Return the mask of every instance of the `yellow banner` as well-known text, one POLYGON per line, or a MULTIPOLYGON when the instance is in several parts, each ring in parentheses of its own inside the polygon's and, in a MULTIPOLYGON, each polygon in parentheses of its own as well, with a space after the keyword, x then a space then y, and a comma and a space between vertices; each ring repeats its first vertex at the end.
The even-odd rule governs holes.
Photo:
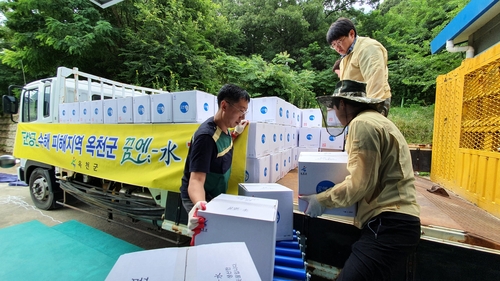
MULTIPOLYGON (((129 184, 178 192, 181 182, 186 157, 191 137, 200 124, 58 124, 18 123, 14 152, 15 157, 33 160, 111 181, 121 182, 129 184)), ((248 129, 238 137, 234 144, 233 164, 228 193, 237 194, 238 182, 244 182, 244 177, 246 161, 246 144, 248 129)))

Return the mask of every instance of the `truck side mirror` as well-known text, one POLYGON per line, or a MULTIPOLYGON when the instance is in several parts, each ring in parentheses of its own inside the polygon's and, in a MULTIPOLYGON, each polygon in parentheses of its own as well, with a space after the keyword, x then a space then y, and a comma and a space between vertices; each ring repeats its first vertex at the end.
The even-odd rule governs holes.
POLYGON ((11 114, 17 114, 19 104, 17 98, 13 96, 7 95, 3 95, 2 99, 3 111, 4 113, 11 114))

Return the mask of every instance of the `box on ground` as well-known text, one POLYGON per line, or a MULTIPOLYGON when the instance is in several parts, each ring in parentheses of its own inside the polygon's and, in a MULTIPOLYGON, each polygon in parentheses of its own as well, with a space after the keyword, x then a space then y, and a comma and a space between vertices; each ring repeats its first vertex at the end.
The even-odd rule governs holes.
POLYGON ((208 203, 205 210, 199 210, 198 215, 205 218, 205 226, 202 230, 195 238, 195 245, 200 245, 224 242, 245 242, 248 249, 262 280, 273 280, 275 248, 276 226, 278 202, 277 200, 243 196, 238 196, 226 194, 221 194, 208 203))
POLYGON ((293 191, 285 186, 277 183, 240 183, 239 185, 238 194, 245 196, 273 199, 278 200, 277 219, 276 241, 287 240, 292 240, 293 236, 293 191))
MULTIPOLYGON (((335 188, 335 185, 342 182, 349 173, 347 169, 347 165, 348 157, 346 152, 300 152, 298 169, 299 177, 298 193, 306 195, 320 193, 330 188, 335 188)), ((355 204, 351 206, 343 208, 326 209, 325 214, 353 217, 356 215, 357 206, 355 204)), ((299 199, 299 210, 303 212, 307 206, 307 202, 299 199)))
POLYGON ((191 247, 177 248, 166 248, 135 252, 121 255, 107 276, 106 281, 137 280, 188 281, 225 280, 232 281, 240 279, 243 280, 261 280, 245 243, 239 242, 234 242, 230 243, 218 243, 191 247))

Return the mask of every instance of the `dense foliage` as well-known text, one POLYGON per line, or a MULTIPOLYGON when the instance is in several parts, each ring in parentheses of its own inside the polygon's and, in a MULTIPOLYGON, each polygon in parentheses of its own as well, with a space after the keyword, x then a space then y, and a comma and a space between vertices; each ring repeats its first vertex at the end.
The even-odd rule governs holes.
POLYGON ((196 89, 214 93, 226 82, 240 84, 254 96, 279 96, 302 108, 315 107, 314 97, 332 92, 338 78, 330 69, 339 55, 327 46, 325 38, 329 25, 342 15, 355 21, 359 35, 375 38, 387 47, 389 55, 390 83, 393 94, 393 105, 434 104, 435 82, 437 75, 447 73, 460 64, 464 54, 443 52, 430 55, 429 43, 468 1, 464 0, 385 0, 380 5, 378 0, 314 0, 292 1, 268 0, 127 0, 106 9, 100 9, 87 0, 6 0, 0 2, 0 10, 5 17, 0 33, 2 48, 0 70, 0 94, 6 94, 7 86, 54 75, 58 66, 77 67, 83 71, 115 80, 149 87, 162 88, 169 91, 196 89), (369 11, 353 8, 355 4, 370 4, 373 9, 369 11))

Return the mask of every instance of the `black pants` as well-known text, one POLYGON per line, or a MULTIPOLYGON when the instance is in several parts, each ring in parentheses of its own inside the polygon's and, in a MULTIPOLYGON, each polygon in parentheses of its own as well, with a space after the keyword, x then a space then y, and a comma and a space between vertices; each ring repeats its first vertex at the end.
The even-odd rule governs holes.
POLYGON ((353 244, 352 251, 339 275, 337 281, 341 281, 368 280, 372 281, 379 280, 390 280, 394 271, 404 269, 408 256, 414 252, 419 241, 421 232, 420 227, 420 221, 417 217, 389 212, 386 212, 379 215, 370 220, 362 230, 360 239, 353 244))

